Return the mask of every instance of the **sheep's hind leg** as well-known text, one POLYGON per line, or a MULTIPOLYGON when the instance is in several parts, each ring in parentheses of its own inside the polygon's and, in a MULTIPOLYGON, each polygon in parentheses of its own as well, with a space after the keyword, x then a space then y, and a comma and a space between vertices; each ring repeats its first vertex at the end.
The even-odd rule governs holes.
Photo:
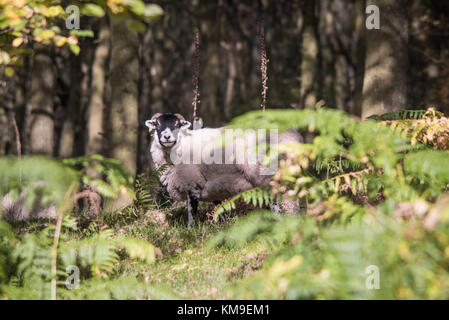
POLYGON ((198 206, 198 198, 189 193, 187 198, 188 210, 188 227, 189 229, 193 227, 194 223, 194 220, 193 215, 196 215, 198 206))

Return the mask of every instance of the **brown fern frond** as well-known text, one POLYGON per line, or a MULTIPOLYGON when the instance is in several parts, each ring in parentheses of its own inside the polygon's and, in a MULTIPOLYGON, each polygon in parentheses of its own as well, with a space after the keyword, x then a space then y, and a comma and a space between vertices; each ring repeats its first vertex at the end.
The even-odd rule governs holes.
POLYGON ((429 108, 421 119, 391 120, 383 121, 381 123, 390 127, 395 132, 409 139, 410 139, 412 145, 419 143, 431 146, 435 149, 444 150, 449 150, 449 118, 446 117, 436 112, 435 108, 429 108))

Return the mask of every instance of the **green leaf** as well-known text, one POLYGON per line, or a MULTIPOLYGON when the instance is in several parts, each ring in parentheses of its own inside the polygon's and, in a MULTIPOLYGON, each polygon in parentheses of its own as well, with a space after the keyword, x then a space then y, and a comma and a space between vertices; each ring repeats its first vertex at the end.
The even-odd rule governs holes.
POLYGON ((14 69, 10 67, 6 67, 4 71, 4 74, 8 77, 12 77, 14 74, 14 69))
POLYGON ((105 14, 103 8, 98 5, 89 3, 89 4, 84 5, 82 9, 81 8, 81 13, 85 15, 99 17, 103 17, 105 14))
POLYGON ((75 29, 70 31, 70 34, 75 35, 79 37, 94 37, 94 32, 91 30, 77 30, 75 29))
POLYGON ((17 24, 14 28, 15 31, 20 31, 25 28, 26 25, 28 21, 27 19, 24 19, 20 21, 21 22, 17 24))
POLYGON ((34 37, 40 36, 42 32, 42 29, 41 28, 38 28, 34 29, 32 33, 34 37))
POLYGON ((148 21, 153 21, 157 19, 164 14, 163 9, 158 5, 154 4, 150 4, 145 6, 145 11, 143 15, 146 17, 148 21))
POLYGON ((80 51, 80 47, 79 46, 75 44, 71 44, 70 46, 70 50, 76 55, 78 55, 80 51))
POLYGON ((141 0, 137 0, 132 4, 131 11, 133 12, 137 15, 139 15, 139 16, 144 14, 146 9, 144 2, 140 1, 141 0))

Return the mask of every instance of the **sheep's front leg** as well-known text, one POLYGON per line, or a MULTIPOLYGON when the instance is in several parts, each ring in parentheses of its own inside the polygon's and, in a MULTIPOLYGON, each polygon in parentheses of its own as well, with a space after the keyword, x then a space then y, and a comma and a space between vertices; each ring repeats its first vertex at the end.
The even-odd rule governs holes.
POLYGON ((194 220, 193 215, 196 215, 198 206, 198 198, 190 193, 189 193, 187 198, 188 210, 188 226, 190 230, 194 224, 194 220))

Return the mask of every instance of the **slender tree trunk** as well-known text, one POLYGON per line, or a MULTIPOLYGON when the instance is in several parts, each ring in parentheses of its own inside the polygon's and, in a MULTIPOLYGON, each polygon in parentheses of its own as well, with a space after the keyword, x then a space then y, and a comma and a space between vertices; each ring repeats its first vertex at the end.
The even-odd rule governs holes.
POLYGON ((343 55, 339 54, 335 54, 335 84, 334 82, 335 88, 335 107, 341 110, 349 111, 347 109, 345 92, 348 85, 349 85, 346 78, 347 69, 348 69, 347 63, 343 55))
POLYGON ((105 84, 107 65, 109 55, 110 43, 110 32, 108 24, 103 20, 100 27, 98 39, 98 44, 95 50, 92 68, 92 82, 91 97, 87 109, 87 133, 86 154, 99 154, 103 153, 103 133, 104 105, 103 101, 105 90, 105 84))
POLYGON ((332 0, 324 0, 321 7, 319 21, 321 39, 320 44, 322 48, 323 78, 323 98, 326 105, 332 108, 337 108, 336 101, 335 87, 336 79, 336 59, 334 49, 332 45, 332 37, 334 37, 334 16, 331 11, 332 0))
POLYGON ((12 145, 14 134, 14 133, 11 129, 13 128, 10 124, 10 120, 8 115, 8 111, 5 105, 5 107, 0 108, 0 156, 8 154, 12 149, 12 145))
POLYGON ((54 149, 54 128, 53 99, 55 95, 55 82, 56 84, 55 68, 52 59, 46 50, 37 47, 32 67, 31 76, 31 87, 27 107, 28 111, 27 124, 28 133, 27 146, 27 150, 32 154, 42 154, 52 156, 54 149))
POLYGON ((364 77, 365 67, 366 43, 365 11, 366 5, 366 0, 355 0, 354 5, 354 18, 355 22, 356 44, 356 55, 355 59, 356 63, 355 70, 355 84, 354 107, 354 114, 360 118, 362 114, 363 92, 364 77))
POLYGON ((149 171, 151 167, 151 159, 149 149, 150 142, 148 130, 144 123, 146 119, 150 119, 152 115, 152 108, 150 107, 151 85, 150 81, 151 65, 151 56, 149 50, 152 50, 153 31, 150 29, 140 38, 139 57, 139 108, 138 112, 139 118, 138 146, 137 173, 149 171))
POLYGON ((163 47, 160 43, 163 41, 164 35, 163 30, 161 30, 155 26, 151 26, 153 39, 155 40, 153 43, 158 45, 154 45, 151 49, 150 55, 151 59, 150 75, 151 75, 150 81, 152 86, 151 90, 151 94, 150 98, 152 102, 151 105, 151 110, 153 114, 159 112, 164 112, 164 91, 162 82, 164 78, 164 60, 166 60, 164 56, 163 47))
POLYGON ((301 87, 300 91, 301 99, 301 106, 304 108, 312 108, 315 106, 317 99, 317 87, 316 85, 318 65, 318 58, 319 44, 317 32, 317 22, 315 10, 316 8, 316 4, 315 0, 305 0, 303 10, 304 22, 304 26, 302 38, 302 51, 301 76, 301 87))
POLYGON ((139 63, 138 59, 139 49, 139 41, 137 33, 129 29, 126 25, 126 20, 111 19, 111 49, 110 72, 111 97, 110 112, 110 131, 108 134, 110 150, 110 155, 114 158, 119 159, 133 176, 136 172, 137 157, 138 115, 138 91, 139 63))
POLYGON ((94 53, 93 46, 89 43, 83 44, 81 51, 84 50, 82 61, 82 75, 80 89, 81 94, 79 111, 75 113, 75 135, 73 152, 73 156, 80 156, 86 154, 87 128, 86 117, 87 119, 87 108, 89 104, 91 94, 92 80, 92 68, 94 53))
POLYGON ((75 118, 80 111, 81 107, 81 97, 82 93, 81 89, 82 73, 81 55, 77 56, 71 54, 69 60, 70 58, 70 92, 66 107, 64 109, 64 115, 61 134, 60 134, 58 155, 63 158, 72 156, 74 147, 75 135, 75 118))
POLYGON ((227 44, 229 45, 225 48, 227 57, 227 63, 228 69, 226 83, 226 89, 224 97, 224 113, 227 120, 230 120, 232 116, 232 103, 234 96, 234 91, 236 75, 237 73, 234 48, 232 44, 227 44))
POLYGON ((7 118, 5 110, 2 108, 0 108, 0 156, 5 154, 6 150, 6 147, 9 141, 8 136, 8 130, 9 126, 7 124, 7 118))
POLYGON ((373 4, 378 6, 380 10, 380 29, 366 30, 366 37, 367 45, 366 50, 365 71, 363 89, 362 117, 365 118, 373 114, 380 114, 406 108, 407 98, 408 43, 407 0, 368 0, 367 5, 373 4))
MULTIPOLYGON (((209 28, 216 31, 208 34, 206 42, 204 40, 205 54, 201 58, 200 79, 207 79, 207 81, 200 81, 201 95, 200 99, 201 103, 198 106, 198 113, 208 126, 215 126, 220 124, 220 111, 218 98, 219 94, 219 89, 218 84, 220 80, 220 51, 219 40, 216 36, 218 29, 215 21, 209 21, 209 28)), ((202 36, 207 34, 206 32, 201 32, 202 36)), ((191 114, 186 115, 190 118, 191 114)))
POLYGON ((12 144, 14 137, 14 131, 12 130, 11 119, 11 114, 13 110, 13 104, 11 92, 13 92, 12 85, 13 78, 8 81, 0 81, 0 145, 0 156, 11 153, 12 149, 12 144))

